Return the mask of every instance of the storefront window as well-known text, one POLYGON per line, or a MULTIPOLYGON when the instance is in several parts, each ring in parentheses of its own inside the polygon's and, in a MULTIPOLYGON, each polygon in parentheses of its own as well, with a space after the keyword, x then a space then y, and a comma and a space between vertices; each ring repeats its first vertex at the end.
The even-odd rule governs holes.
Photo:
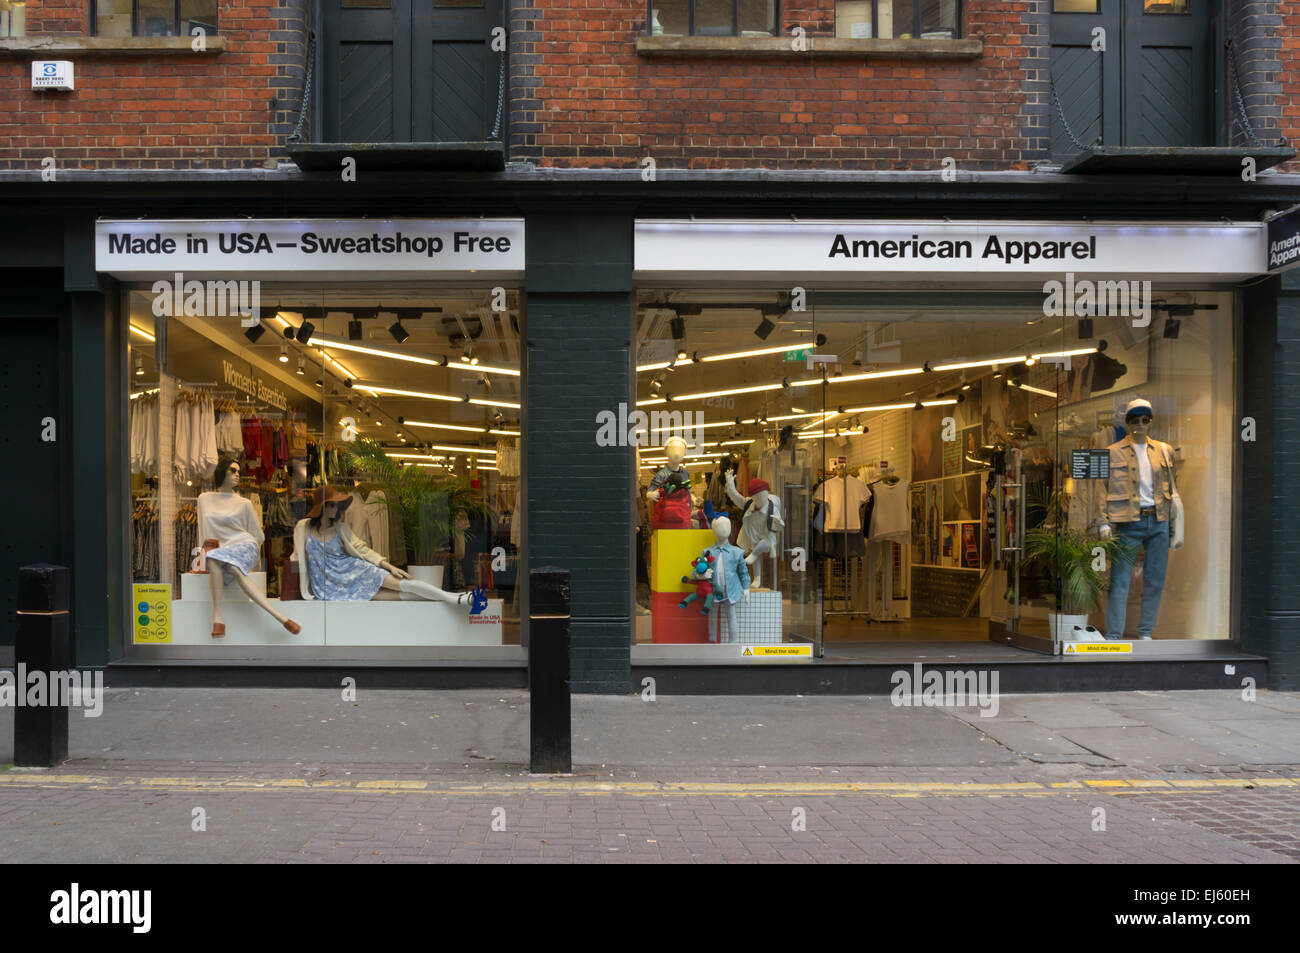
POLYGON ((1148 294, 1145 316, 1046 317, 1042 292, 822 292, 803 310, 792 310, 789 294, 770 290, 658 289, 640 294, 637 405, 648 414, 669 409, 704 430, 682 459, 694 498, 649 491, 675 485, 680 446, 667 446, 650 419, 650 448, 641 452, 642 577, 638 595, 638 643, 728 641, 728 618, 711 607, 705 624, 690 593, 709 595, 690 562, 714 545, 711 513, 725 513, 749 571, 751 606, 765 600, 775 625, 752 609, 739 612, 741 641, 822 639, 828 654, 856 643, 884 641, 985 641, 1004 632, 1044 647, 1069 640, 1230 638, 1233 362, 1231 296, 1189 289, 1148 294), (1146 466, 1135 456, 1145 438, 1146 466))
POLYGON ((493 309, 491 290, 358 292, 281 289, 262 284, 260 322, 245 328, 240 319, 185 316, 168 306, 155 318, 153 290, 130 293, 129 409, 133 558, 131 573, 141 605, 166 602, 167 611, 137 611, 135 644, 339 647, 495 647, 519 644, 520 390, 519 296, 510 292, 505 310, 493 309), (216 566, 224 582, 218 592, 213 585, 216 566))

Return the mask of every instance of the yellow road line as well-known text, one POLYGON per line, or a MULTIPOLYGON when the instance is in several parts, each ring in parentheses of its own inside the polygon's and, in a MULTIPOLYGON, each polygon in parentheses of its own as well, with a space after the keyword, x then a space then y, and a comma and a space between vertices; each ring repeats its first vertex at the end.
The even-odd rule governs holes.
POLYGON ((1101 793, 1129 794, 1153 791, 1175 792, 1259 788, 1300 787, 1300 778, 1092 779, 1056 782, 682 782, 604 781, 557 778, 525 778, 474 783, 444 783, 407 779, 328 780, 227 777, 116 776, 14 771, 0 772, 0 788, 82 788, 98 790, 151 790, 252 792, 261 791, 352 792, 362 794, 418 793, 449 796, 569 795, 574 796, 687 797, 773 797, 863 795, 908 798, 935 796, 1038 796, 1091 790, 1101 793))

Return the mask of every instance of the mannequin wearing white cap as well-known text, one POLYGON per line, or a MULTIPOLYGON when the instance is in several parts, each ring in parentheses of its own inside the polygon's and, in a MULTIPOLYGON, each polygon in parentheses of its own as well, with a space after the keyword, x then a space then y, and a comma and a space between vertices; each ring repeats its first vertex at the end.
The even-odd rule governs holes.
POLYGON ((1182 547, 1182 527, 1171 533, 1171 520, 1182 507, 1177 500, 1173 448, 1149 435, 1154 414, 1150 400, 1137 397, 1128 403, 1125 413, 1126 437, 1110 445, 1109 477, 1096 495, 1100 536, 1108 539, 1114 532, 1129 543, 1130 551, 1118 557, 1111 569, 1111 586, 1108 600, 1106 639, 1122 640, 1132 571, 1139 548, 1144 551, 1144 578, 1141 616, 1137 632, 1142 640, 1152 638, 1164 585, 1169 550, 1182 547))

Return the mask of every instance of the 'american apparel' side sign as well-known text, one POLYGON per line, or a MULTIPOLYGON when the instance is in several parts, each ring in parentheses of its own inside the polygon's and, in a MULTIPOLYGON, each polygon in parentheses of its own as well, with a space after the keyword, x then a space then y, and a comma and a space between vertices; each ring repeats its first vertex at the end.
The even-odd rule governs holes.
POLYGON ((419 273, 473 273, 488 277, 522 275, 524 267, 524 224, 522 219, 279 220, 215 220, 103 221, 96 224, 96 270, 122 278, 145 278, 178 271, 199 278, 234 274, 286 278, 357 272, 380 276, 419 273))

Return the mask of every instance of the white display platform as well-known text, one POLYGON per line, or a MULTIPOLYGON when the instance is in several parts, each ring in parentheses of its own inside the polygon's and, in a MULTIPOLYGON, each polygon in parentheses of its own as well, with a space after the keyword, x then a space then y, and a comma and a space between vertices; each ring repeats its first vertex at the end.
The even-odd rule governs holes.
MULTIPOLYGON (((211 602, 210 575, 188 572, 181 575, 181 599, 187 601, 206 601, 210 606, 211 602)), ((232 573, 226 573, 226 578, 223 588, 223 611, 226 598, 233 598, 245 603, 251 604, 249 599, 234 577, 232 573)), ((261 571, 248 573, 246 577, 251 581, 255 590, 265 596, 267 590, 266 579, 267 574, 261 571)))
POLYGON ((503 599, 489 599, 487 608, 477 616, 471 616, 467 606, 454 606, 439 602, 409 601, 324 602, 317 600, 268 600, 273 607, 302 626, 301 634, 293 635, 238 590, 238 598, 222 599, 227 635, 218 639, 212 638, 212 600, 188 599, 172 600, 172 645, 317 645, 340 646, 498 646, 502 644, 503 599))

